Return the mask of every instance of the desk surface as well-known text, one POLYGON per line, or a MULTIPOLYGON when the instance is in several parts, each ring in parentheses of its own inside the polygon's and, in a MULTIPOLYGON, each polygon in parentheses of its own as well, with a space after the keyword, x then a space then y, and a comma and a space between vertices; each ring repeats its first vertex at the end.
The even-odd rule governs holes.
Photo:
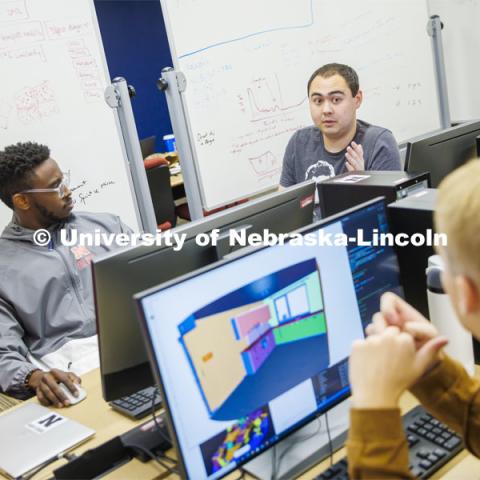
MULTIPOLYGON (((96 430, 96 436, 73 451, 78 454, 90 449, 105 442, 113 437, 131 429, 137 424, 142 423, 147 419, 135 422, 114 411, 103 400, 101 394, 101 384, 99 371, 95 370, 82 377, 82 384, 89 394, 85 400, 74 406, 60 410, 62 414, 96 430)), ((141 478, 145 480, 159 478, 179 479, 176 475, 169 475, 158 465, 153 462, 143 463, 135 459, 108 474, 108 479, 132 479, 141 478)), ((435 474, 434 479, 441 478, 451 480, 455 479, 480 477, 480 461, 468 453, 464 451, 435 474)), ((300 477, 301 480, 311 480, 314 475, 318 475, 329 466, 329 461, 325 460, 300 477)), ((64 463, 64 460, 59 460, 34 477, 37 479, 45 479, 50 477, 52 471, 64 463)), ((406 394, 402 397, 401 407, 403 411, 408 411, 417 403, 413 396, 406 394)), ((345 456, 345 449, 343 448, 334 454, 334 462, 345 456)), ((232 473, 227 479, 238 479, 238 473, 232 473)))

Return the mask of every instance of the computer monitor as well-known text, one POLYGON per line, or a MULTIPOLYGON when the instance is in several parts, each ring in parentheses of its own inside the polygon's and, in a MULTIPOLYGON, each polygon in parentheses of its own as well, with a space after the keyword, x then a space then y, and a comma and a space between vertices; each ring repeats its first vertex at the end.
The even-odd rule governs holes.
POLYGON ((372 229, 385 233, 388 229, 384 201, 377 199, 301 230, 304 239, 330 238, 331 246, 287 244, 240 252, 232 258, 136 295, 143 330, 153 368, 162 391, 173 442, 178 452, 183 478, 210 479, 220 478, 295 431, 349 395, 348 362, 352 341, 364 337, 364 329, 379 306, 380 295, 387 290, 401 293, 397 260, 392 247, 359 246, 354 243, 335 247, 336 237, 353 238, 363 228, 366 241, 372 239, 372 229))
POLYGON ((141 139, 140 140, 140 144, 142 155, 144 159, 155 152, 156 138, 156 136, 152 136, 141 139))
POLYGON ((407 147, 405 163, 405 170, 408 172, 422 172, 426 171, 430 172, 432 187, 436 188, 444 177, 459 166, 476 157, 476 138, 480 133, 480 121, 473 121, 420 137, 407 143, 407 147))
POLYGON ((96 319, 98 332, 103 396, 106 401, 112 401, 152 385, 154 381, 141 335, 132 298, 134 293, 195 270, 218 260, 220 252, 229 253, 220 239, 217 247, 209 246, 201 247, 195 242, 197 234, 211 231, 216 228, 227 230, 231 228, 246 229, 250 232, 261 232, 264 228, 276 233, 295 230, 312 222, 315 182, 309 181, 260 198, 173 230, 178 234, 186 234, 186 240, 181 251, 175 251, 173 247, 151 246, 136 246, 95 258, 92 263, 96 319))

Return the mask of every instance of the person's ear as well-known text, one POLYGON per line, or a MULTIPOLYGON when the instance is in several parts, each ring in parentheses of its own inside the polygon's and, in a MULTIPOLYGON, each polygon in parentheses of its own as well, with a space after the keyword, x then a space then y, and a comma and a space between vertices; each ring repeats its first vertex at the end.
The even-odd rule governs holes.
POLYGON ((362 90, 358 90, 357 94, 354 97, 354 102, 357 110, 361 105, 363 100, 363 92, 362 90))
POLYGON ((457 275, 454 280, 457 294, 458 304, 457 306, 461 315, 465 316, 478 313, 480 312, 480 292, 475 282, 470 277, 463 275, 457 275))
POLYGON ((30 209, 31 205, 28 196, 24 194, 20 193, 17 193, 12 196, 12 201, 14 209, 19 210, 25 211, 30 209))

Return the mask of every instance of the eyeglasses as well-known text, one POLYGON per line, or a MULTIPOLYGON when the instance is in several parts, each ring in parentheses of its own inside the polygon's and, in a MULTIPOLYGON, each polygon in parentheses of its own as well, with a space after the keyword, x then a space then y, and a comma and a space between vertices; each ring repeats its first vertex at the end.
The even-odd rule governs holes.
POLYGON ((62 199, 63 199, 69 189, 69 183, 70 185, 69 179, 68 177, 64 177, 58 187, 52 188, 45 188, 31 189, 25 190, 19 193, 45 193, 56 192, 61 200, 62 199))

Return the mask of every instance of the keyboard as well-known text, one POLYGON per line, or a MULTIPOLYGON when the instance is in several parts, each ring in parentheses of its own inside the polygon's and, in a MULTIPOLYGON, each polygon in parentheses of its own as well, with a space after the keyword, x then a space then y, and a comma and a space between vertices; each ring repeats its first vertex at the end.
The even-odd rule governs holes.
MULTIPOLYGON (((461 451, 464 447, 461 438, 444 424, 425 411, 423 407, 419 405, 405 414, 402 419, 409 447, 409 453, 410 469, 413 476, 422 479, 428 478, 461 451)), ((348 480, 348 464, 347 459, 343 458, 314 479, 317 480, 348 480)))
POLYGON ((162 404, 161 395, 156 391, 156 387, 151 386, 127 396, 122 397, 109 403, 113 409, 133 419, 140 419, 152 413, 152 398, 155 394, 155 402, 154 406, 155 410, 159 409, 162 404))

